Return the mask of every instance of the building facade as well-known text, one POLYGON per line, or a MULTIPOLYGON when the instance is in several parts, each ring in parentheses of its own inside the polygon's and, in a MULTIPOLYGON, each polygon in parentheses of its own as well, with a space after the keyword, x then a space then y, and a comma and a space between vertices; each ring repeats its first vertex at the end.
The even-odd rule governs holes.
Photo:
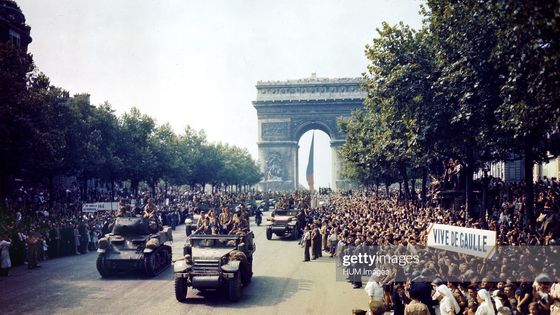
POLYGON ((30 27, 26 23, 25 17, 15 1, 7 0, 0 0, 0 42, 4 43, 8 43, 27 52, 28 45, 31 43, 32 39, 30 35, 30 27))

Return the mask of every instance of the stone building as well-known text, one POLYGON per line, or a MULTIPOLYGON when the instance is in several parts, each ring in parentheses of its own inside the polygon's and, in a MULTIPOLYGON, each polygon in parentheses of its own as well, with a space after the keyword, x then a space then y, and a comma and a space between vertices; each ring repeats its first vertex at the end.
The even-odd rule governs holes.
POLYGON ((9 43, 21 49, 26 52, 28 47, 32 40, 30 36, 30 27, 26 23, 25 17, 16 2, 11 0, 0 0, 0 42, 5 43, 9 43))

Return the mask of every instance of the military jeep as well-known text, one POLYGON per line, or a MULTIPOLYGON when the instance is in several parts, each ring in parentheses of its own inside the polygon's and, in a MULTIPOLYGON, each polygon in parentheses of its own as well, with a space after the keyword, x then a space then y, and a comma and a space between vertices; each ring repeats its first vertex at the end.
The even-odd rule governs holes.
POLYGON ((287 210, 281 209, 277 209, 273 211, 272 216, 265 219, 269 222, 266 227, 266 238, 271 241, 273 233, 274 234, 280 237, 288 235, 294 240, 296 240, 301 236, 302 228, 298 222, 298 211, 294 209, 287 210))
POLYGON ((246 286, 250 283, 252 276, 252 266, 253 254, 256 249, 253 239, 254 237, 252 231, 244 235, 206 235, 194 234, 187 238, 184 248, 184 257, 174 262, 175 284, 175 297, 180 302, 186 302, 188 286, 202 291, 227 288, 230 301, 238 301, 241 296, 241 286, 246 286))

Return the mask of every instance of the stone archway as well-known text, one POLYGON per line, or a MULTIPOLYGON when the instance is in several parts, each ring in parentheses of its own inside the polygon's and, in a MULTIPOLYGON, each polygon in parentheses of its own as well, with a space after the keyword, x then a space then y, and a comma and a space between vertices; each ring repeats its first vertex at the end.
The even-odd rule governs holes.
POLYGON ((349 117, 352 111, 363 106, 365 94, 360 88, 363 80, 359 78, 326 79, 313 77, 305 79, 284 81, 259 81, 256 86, 257 90, 257 100, 253 104, 257 111, 258 123, 258 137, 259 159, 264 178, 260 185, 262 190, 282 191, 298 189, 298 141, 305 132, 314 129, 323 130, 331 138, 332 162, 332 182, 335 189, 345 188, 347 183, 342 176, 342 164, 337 150, 344 144, 346 136, 338 128, 337 121, 338 117, 349 117))

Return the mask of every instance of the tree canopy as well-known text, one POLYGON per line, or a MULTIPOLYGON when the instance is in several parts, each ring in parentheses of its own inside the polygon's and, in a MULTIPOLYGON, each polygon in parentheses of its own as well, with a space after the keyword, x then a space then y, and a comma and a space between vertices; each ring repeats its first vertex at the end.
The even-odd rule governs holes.
POLYGON ((406 182, 409 173, 440 173, 441 160, 452 158, 460 161, 464 168, 466 200, 467 208, 472 208, 472 176, 484 163, 508 159, 514 154, 525 157, 528 218, 532 215, 532 167, 535 162, 547 161, 555 151, 553 135, 559 133, 560 119, 560 5, 559 1, 478 1, 472 0, 456 1, 428 0, 420 12, 425 16, 421 30, 415 30, 402 23, 394 25, 383 23, 377 31, 377 36, 364 52, 370 63, 364 76, 364 88, 367 92, 364 110, 353 114, 352 119, 340 122, 341 128, 349 134, 342 153, 345 158, 347 172, 365 185, 380 182, 406 182))
POLYGON ((35 70, 31 56, 8 44, 0 44, 0 116, 0 151, 2 159, 0 166, 1 187, 0 196, 12 189, 15 178, 32 182, 51 182, 55 176, 75 176, 84 184, 89 179, 97 179, 108 182, 130 180, 134 191, 140 182, 145 182, 154 187, 161 180, 177 185, 203 186, 207 184, 220 185, 254 185, 260 181, 261 175, 258 166, 247 150, 224 144, 209 143, 204 132, 187 126, 183 133, 177 134, 169 124, 158 125, 155 119, 134 108, 118 117, 108 102, 98 105, 91 104, 89 94, 78 94, 71 96, 62 88, 53 86, 46 75, 35 70))

